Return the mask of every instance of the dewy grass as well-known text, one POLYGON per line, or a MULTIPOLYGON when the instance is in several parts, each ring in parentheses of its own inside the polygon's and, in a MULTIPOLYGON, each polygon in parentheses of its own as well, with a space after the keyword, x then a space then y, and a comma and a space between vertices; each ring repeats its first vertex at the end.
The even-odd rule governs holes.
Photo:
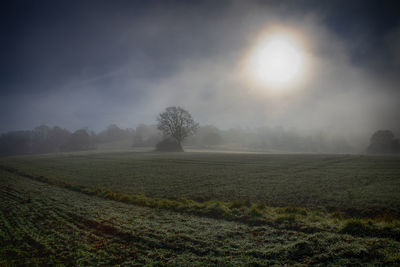
POLYGON ((352 218, 346 220, 340 232, 353 235, 364 237, 379 237, 390 238, 395 240, 400 241, 400 225, 398 222, 392 223, 381 224, 374 222, 371 220, 366 220, 356 218, 352 218))
MULTIPOLYGON (((294 205, 271 208, 261 195, 251 199, 244 193, 240 199, 222 200, 218 197, 224 192, 204 190, 203 194, 213 193, 215 199, 205 198, 201 202, 186 198, 179 194, 163 197, 150 191, 146 194, 142 191, 119 190, 94 178, 90 185, 88 177, 83 184, 77 180, 65 179, 62 172, 44 173, 41 168, 21 168, 4 163, 0 173, 0 265, 11 266, 75 265, 88 266, 100 265, 109 266, 214 266, 218 265, 235 266, 275 266, 279 265, 296 266, 316 265, 321 266, 398 266, 400 262, 400 244, 398 238, 399 221, 388 212, 375 219, 351 218, 337 207, 321 209, 294 205)), ((126 185, 127 180, 114 178, 113 182, 126 185)), ((167 187, 165 192, 175 192, 172 187, 167 187)), ((257 188, 268 193, 269 188, 257 188)), ((118 167, 125 168, 123 160, 118 167)), ((229 196, 229 186, 224 191, 229 196)), ((272 197, 279 199, 281 195, 277 194, 272 197)), ((293 195, 295 201, 301 195, 293 195)))
POLYGON ((280 228, 294 229, 298 231, 311 232, 330 231, 334 230, 344 234, 348 234, 358 236, 384 237, 399 240, 400 234, 400 229, 398 221, 388 223, 380 222, 380 226, 372 220, 366 221, 361 219, 351 218, 346 220, 340 219, 338 224, 338 217, 321 210, 309 210, 294 206, 278 208, 269 207, 262 203, 251 203, 250 201, 234 202, 208 201, 202 203, 182 198, 180 199, 170 199, 149 197, 143 194, 133 195, 118 192, 114 192, 104 188, 94 188, 79 186, 68 184, 62 181, 46 178, 42 176, 36 177, 22 172, 12 168, 0 167, 4 170, 35 180, 62 187, 67 189, 116 201, 137 205, 159 209, 163 209, 208 217, 242 222, 253 225, 271 225, 280 228), (344 225, 339 229, 333 227, 334 224, 344 225))
POLYGON ((371 218, 379 216, 388 219, 400 218, 400 183, 400 157, 396 156, 327 155, 289 155, 186 153, 181 154, 133 153, 83 153, 0 158, 0 165, 11 167, 35 176, 41 176, 79 186, 90 187, 96 186, 131 195, 144 194, 151 197, 173 199, 185 198, 203 202, 209 201, 266 203, 270 206, 279 207, 289 206, 311 208, 326 208, 331 212, 338 210, 346 216, 371 218))

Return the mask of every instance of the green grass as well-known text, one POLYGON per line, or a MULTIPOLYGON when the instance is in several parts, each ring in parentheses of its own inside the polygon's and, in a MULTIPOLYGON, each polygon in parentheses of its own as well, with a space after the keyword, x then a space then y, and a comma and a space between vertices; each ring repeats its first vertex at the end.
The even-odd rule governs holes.
POLYGON ((400 157, 381 157, 338 155, 284 155, 201 153, 73 153, 65 154, 0 158, 0 265, 118 265, 141 266, 145 265, 194 266, 237 265, 241 266, 290 265, 306 266, 310 265, 355 266, 375 265, 396 266, 400 265, 400 226, 399 215, 400 157))
POLYGON ((79 153, 77 154, 67 154, 17 157, 0 159, 0 165, 15 168, 34 175, 58 179, 71 184, 93 187, 106 188, 112 191, 130 194, 143 194, 150 197, 169 198, 184 198, 200 201, 218 200, 223 201, 241 201, 264 202, 270 206, 283 206, 326 207, 332 210, 338 209, 353 215, 372 217, 386 213, 400 217, 400 157, 388 156, 320 155, 284 155, 201 153, 172 153, 168 154, 146 153, 127 153, 89 154, 79 153))
POLYGON ((194 215, 162 209, 137 206, 87 195, 0 170, 1 187, 0 224, 0 265, 7 265, 109 265, 120 265, 141 266, 146 265, 191 266, 240 265, 238 266, 283 264, 303 266, 314 264, 331 265, 395 265, 400 263, 400 242, 391 238, 362 236, 344 233, 348 222, 335 221, 326 214, 322 213, 318 215, 304 209, 288 208, 277 208, 268 211, 276 217, 275 225, 266 224, 254 225, 240 222, 194 215), (292 226, 301 225, 301 220, 310 222, 314 219, 324 221, 327 225, 321 225, 319 231, 311 232, 292 226))

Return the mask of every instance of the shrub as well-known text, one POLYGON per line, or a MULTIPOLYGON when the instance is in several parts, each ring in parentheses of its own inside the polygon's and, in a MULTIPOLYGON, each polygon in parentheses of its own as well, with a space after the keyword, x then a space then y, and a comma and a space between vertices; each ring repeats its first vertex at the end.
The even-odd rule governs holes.
POLYGON ((306 241, 301 241, 299 242, 294 244, 288 251, 289 257, 293 259, 297 260, 306 256, 307 256, 313 255, 313 249, 310 243, 306 241))
POLYGON ((253 217, 261 217, 263 214, 262 210, 257 206, 259 205, 255 205, 253 204, 250 209, 249 214, 253 217))
POLYGON ((307 211, 303 208, 296 207, 292 206, 288 206, 290 207, 280 208, 278 211, 278 213, 296 214, 301 214, 299 215, 307 216, 307 211))
POLYGON ((342 233, 360 236, 367 236, 370 231, 371 231, 370 226, 369 227, 366 223, 359 219, 355 218, 351 218, 351 219, 346 220, 340 232, 342 233))
POLYGON ((275 222, 279 224, 284 223, 292 224, 296 222, 296 218, 295 215, 291 214, 289 215, 285 215, 279 216, 276 220, 275 218, 275 222))

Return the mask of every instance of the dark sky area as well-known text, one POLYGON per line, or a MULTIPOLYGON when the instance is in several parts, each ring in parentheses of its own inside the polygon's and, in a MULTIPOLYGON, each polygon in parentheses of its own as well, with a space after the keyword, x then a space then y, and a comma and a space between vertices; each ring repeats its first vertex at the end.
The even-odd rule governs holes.
POLYGON ((214 124, 220 127, 253 127, 269 125, 317 130, 332 130, 357 134, 381 128, 389 128, 400 133, 400 9, 396 1, 311 1, 84 1, 13 1, 1 1, 0 30, 0 132, 32 128, 40 124, 57 125, 73 130, 84 127, 99 131, 112 123, 133 128, 140 123, 154 123, 156 115, 169 105, 180 105, 189 110, 201 124, 214 124), (240 81, 233 69, 259 32, 271 23, 290 25, 299 28, 313 44, 313 57, 321 64, 301 97, 289 97, 280 100, 257 96, 240 81))

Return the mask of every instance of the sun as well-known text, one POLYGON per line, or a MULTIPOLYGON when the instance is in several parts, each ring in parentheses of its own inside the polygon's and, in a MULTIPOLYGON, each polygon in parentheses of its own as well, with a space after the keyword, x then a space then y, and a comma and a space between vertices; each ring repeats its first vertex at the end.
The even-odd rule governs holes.
POLYGON ((305 64, 305 56, 304 49, 301 45, 300 41, 296 39, 296 36, 287 32, 268 32, 258 40, 248 56, 248 64, 247 69, 252 79, 256 81, 261 85, 267 86, 270 88, 280 88, 292 86, 295 82, 300 80, 304 72, 305 64))

